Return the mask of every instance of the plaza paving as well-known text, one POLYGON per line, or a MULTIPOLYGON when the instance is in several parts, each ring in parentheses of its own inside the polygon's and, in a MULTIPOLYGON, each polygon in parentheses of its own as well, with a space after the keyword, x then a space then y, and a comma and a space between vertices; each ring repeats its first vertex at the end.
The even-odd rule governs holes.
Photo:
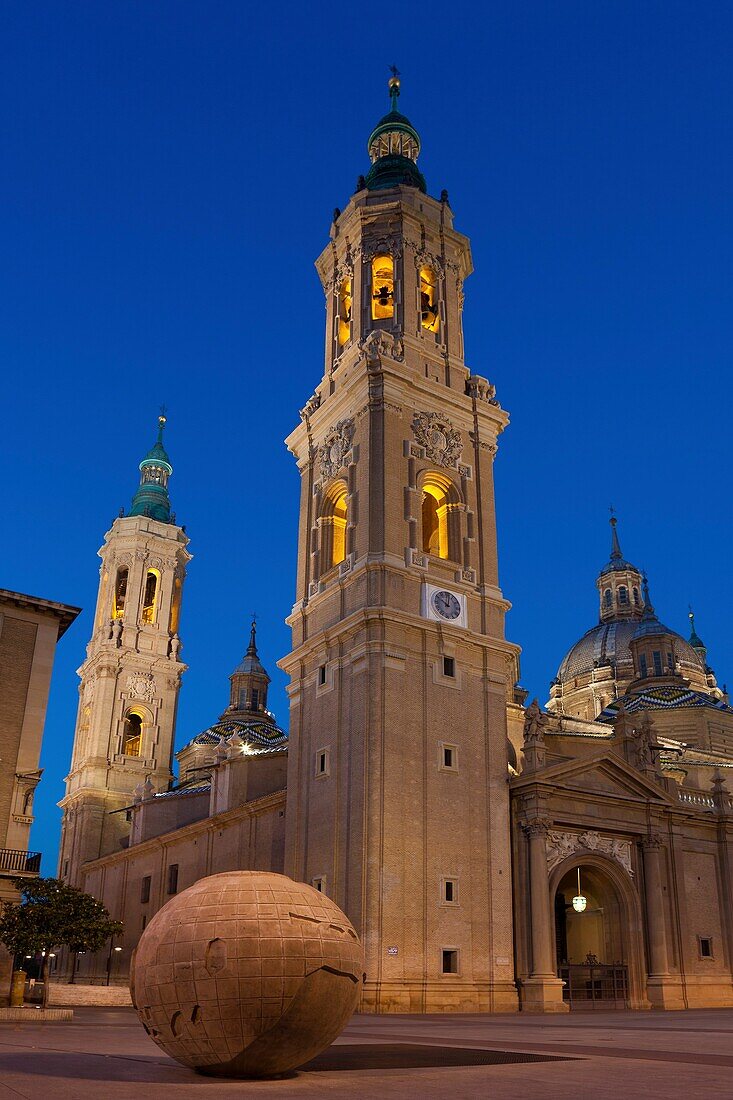
POLYGON ((144 1033, 131 1009, 76 1009, 72 1024, 0 1024, 0 1100, 14 1098, 106 1098, 153 1097, 165 1100, 241 1097, 388 1097, 493 1098, 548 1100, 664 1098, 733 1097, 733 1010, 668 1013, 577 1013, 564 1018, 460 1016, 354 1017, 336 1044, 302 1070, 280 1080, 244 1082, 201 1077, 169 1060, 144 1033))

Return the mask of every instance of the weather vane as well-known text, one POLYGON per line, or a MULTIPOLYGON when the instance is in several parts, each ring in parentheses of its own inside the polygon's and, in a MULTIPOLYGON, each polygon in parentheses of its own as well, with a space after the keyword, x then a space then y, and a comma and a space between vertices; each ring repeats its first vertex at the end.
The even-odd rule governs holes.
POLYGON ((388 67, 392 74, 394 78, 398 78, 401 74, 396 65, 392 64, 392 65, 388 67))

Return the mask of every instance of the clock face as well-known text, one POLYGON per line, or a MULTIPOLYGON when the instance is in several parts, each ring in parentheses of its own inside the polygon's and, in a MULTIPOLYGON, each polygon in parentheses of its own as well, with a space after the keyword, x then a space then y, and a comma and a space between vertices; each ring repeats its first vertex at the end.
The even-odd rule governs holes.
POLYGON ((461 615, 461 605, 457 597, 448 591, 443 590, 433 593, 432 598, 432 604, 435 611, 443 618, 447 620, 455 620, 461 615))

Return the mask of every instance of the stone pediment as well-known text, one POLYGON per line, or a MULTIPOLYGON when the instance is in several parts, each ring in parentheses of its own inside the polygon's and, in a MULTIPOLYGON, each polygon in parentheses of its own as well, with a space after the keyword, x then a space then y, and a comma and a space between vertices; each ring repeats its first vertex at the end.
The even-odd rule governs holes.
POLYGON ((662 786, 648 779, 606 746, 602 750, 583 757, 563 761, 540 770, 521 774, 511 782, 512 789, 519 790, 537 784, 574 794, 597 794, 605 799, 612 797, 658 803, 664 805, 676 805, 662 786))

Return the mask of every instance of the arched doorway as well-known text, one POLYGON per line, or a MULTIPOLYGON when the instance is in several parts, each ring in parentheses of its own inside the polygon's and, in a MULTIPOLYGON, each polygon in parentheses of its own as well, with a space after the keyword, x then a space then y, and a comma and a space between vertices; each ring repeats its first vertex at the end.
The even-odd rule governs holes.
POLYGON ((630 939, 625 901, 609 873, 595 863, 580 861, 563 868, 556 886, 554 896, 555 938, 558 975, 565 983, 563 995, 573 1009, 596 1008, 605 1010, 630 1007, 629 961, 630 939))

